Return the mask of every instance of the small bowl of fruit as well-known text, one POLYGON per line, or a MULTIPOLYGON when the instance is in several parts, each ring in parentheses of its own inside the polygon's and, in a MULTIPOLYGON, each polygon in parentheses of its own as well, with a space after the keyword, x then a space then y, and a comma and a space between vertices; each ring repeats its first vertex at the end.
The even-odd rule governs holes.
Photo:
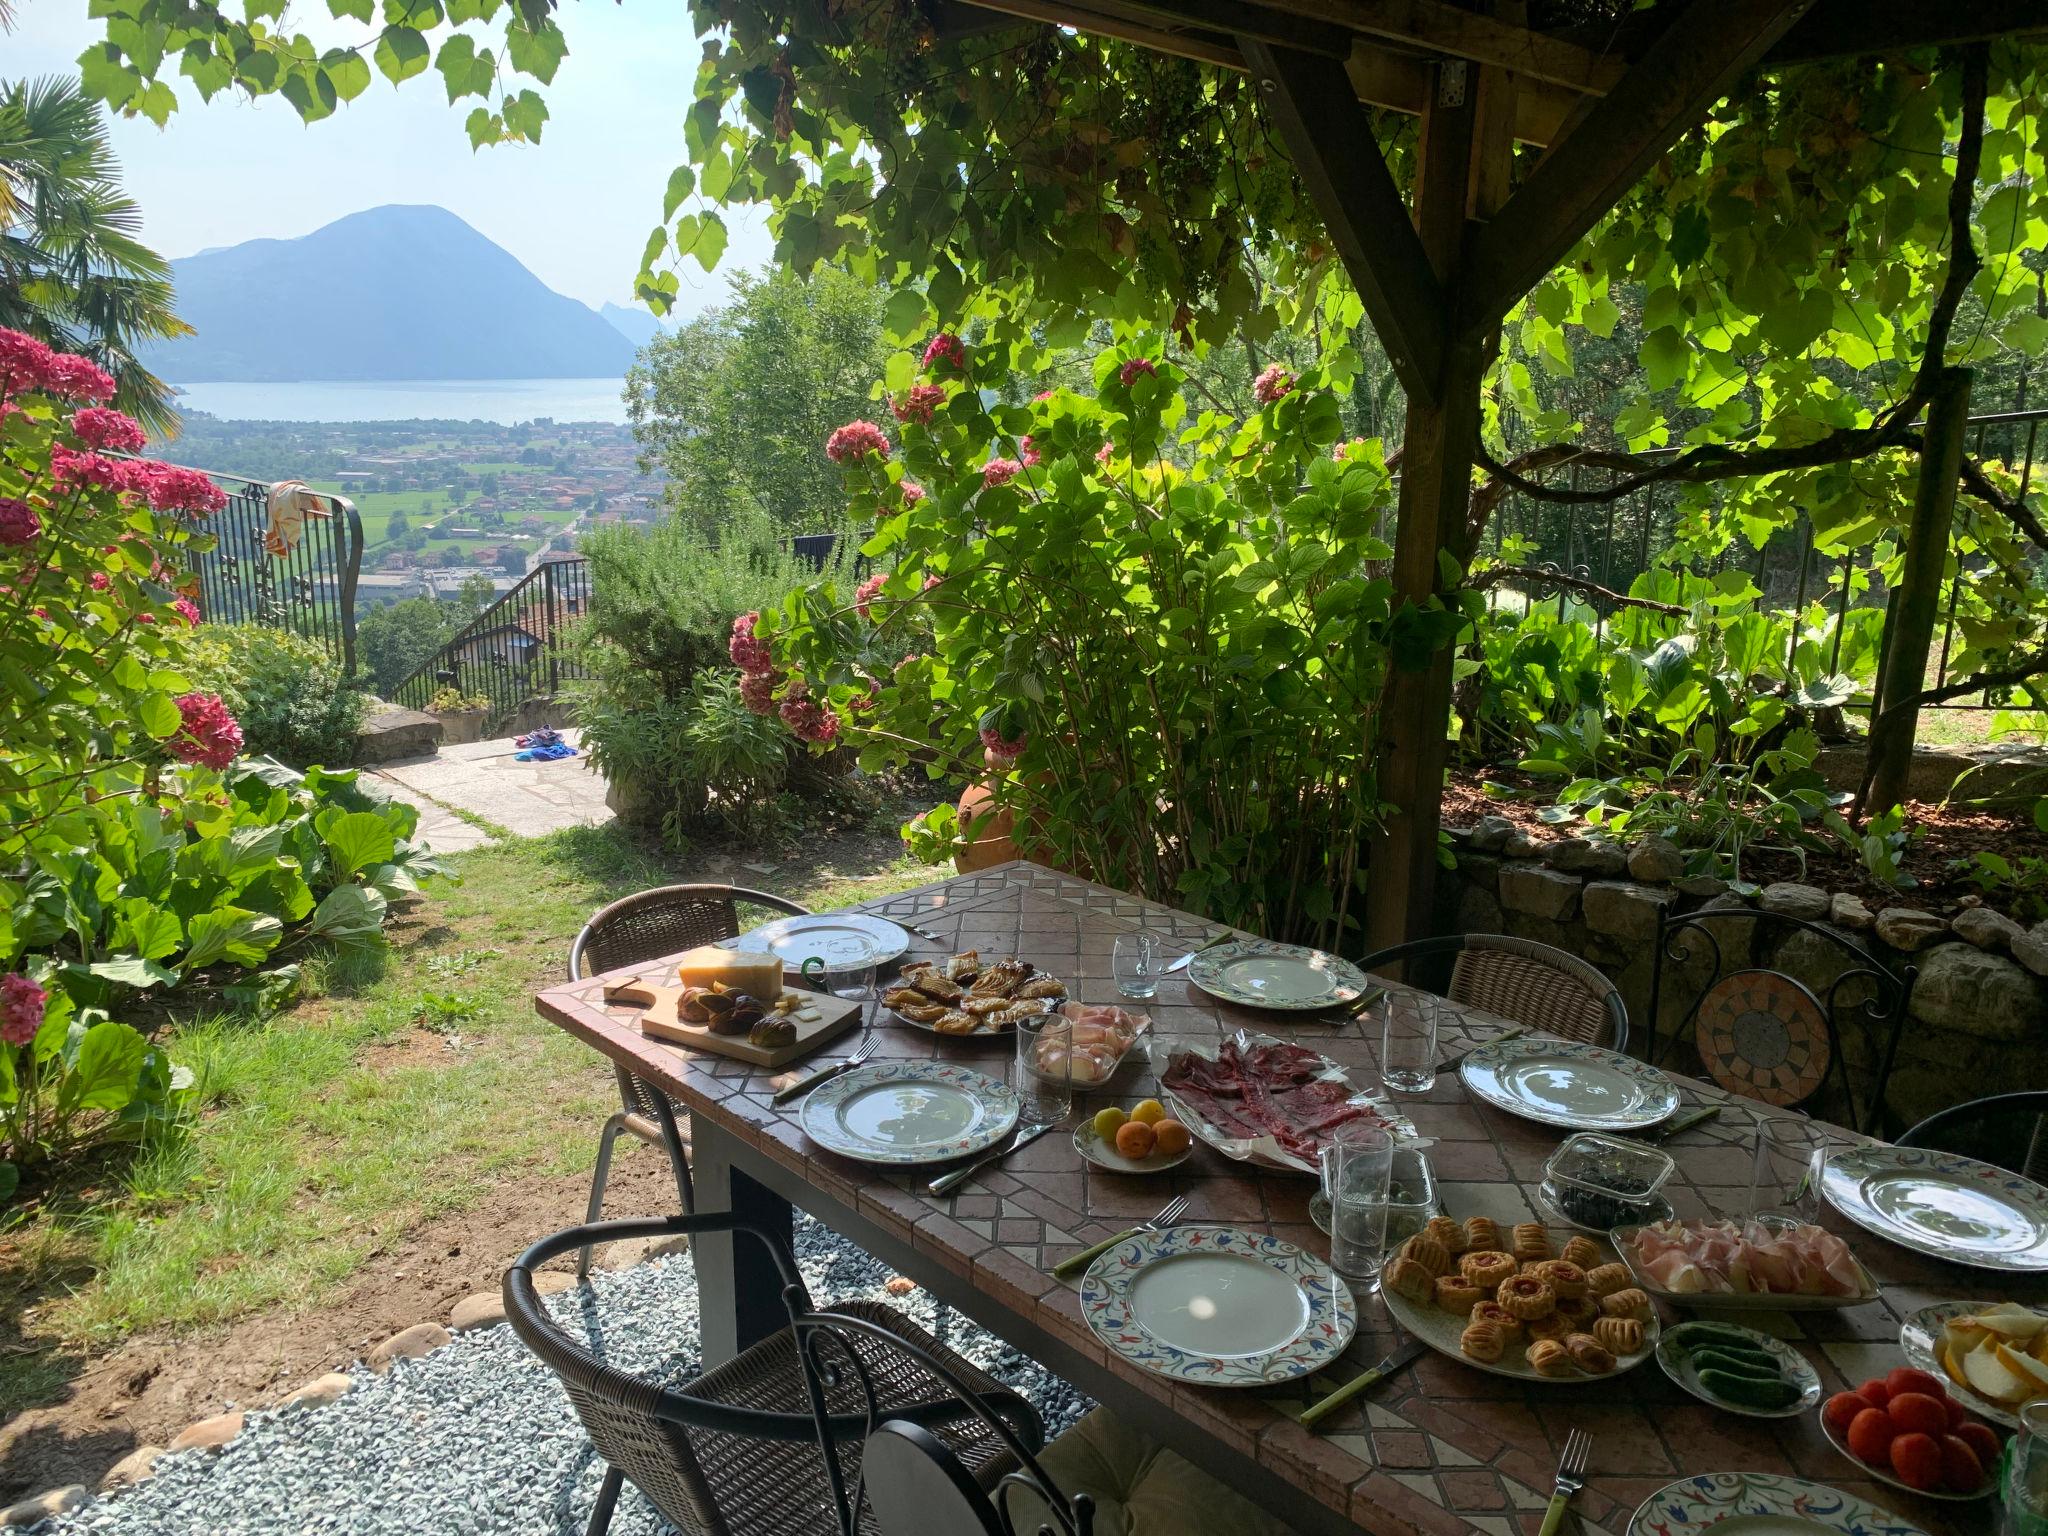
POLYGON ((1185 1125, 1171 1117, 1157 1099, 1144 1099, 1128 1111, 1114 1104, 1101 1109, 1074 1130, 1074 1146, 1081 1156, 1100 1167, 1122 1173, 1147 1174, 1161 1172, 1179 1165, 1191 1154, 1193 1137, 1185 1125))
POLYGON ((1834 1446, 1877 1480, 1930 1498, 1954 1501, 1975 1500, 1993 1492, 2001 1444, 1997 1431, 1969 1414, 1934 1374, 1916 1368, 1901 1367, 1827 1399, 1820 1410, 1823 1432, 1834 1446))

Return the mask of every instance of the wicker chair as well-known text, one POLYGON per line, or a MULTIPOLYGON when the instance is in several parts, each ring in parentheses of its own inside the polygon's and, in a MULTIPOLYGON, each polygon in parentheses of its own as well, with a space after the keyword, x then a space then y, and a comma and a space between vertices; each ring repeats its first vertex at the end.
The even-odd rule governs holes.
POLYGON ((2048 1091, 2038 1090, 1991 1096, 1956 1105, 1923 1119, 1898 1137, 1897 1145, 1935 1149, 1971 1157, 2040 1182, 2048 1182, 2048 1091))
MULTIPOLYGON (((688 884, 654 888, 621 898, 596 912, 577 935, 568 953, 568 977, 573 981, 735 936, 753 923, 742 915, 749 908, 785 915, 805 915, 809 909, 771 894, 722 884, 688 884)), ((682 1212, 694 1210, 685 1139, 679 1127, 676 1106, 660 1090, 621 1066, 614 1066, 623 1107, 604 1124, 585 1220, 599 1220, 615 1140, 622 1131, 667 1152, 682 1212)), ((579 1259, 579 1276, 587 1274, 591 1255, 587 1246, 579 1259)))
POLYGON ((503 1277, 507 1318, 521 1342, 558 1376, 596 1450, 609 1463, 586 1532, 601 1536, 609 1527, 619 1493, 628 1478, 684 1536, 846 1536, 878 1529, 870 1518, 845 1526, 836 1492, 859 1477, 863 1441, 872 1426, 871 1404, 859 1381, 871 1387, 873 1409, 935 1432, 973 1475, 993 1485, 1014 1466, 1010 1441, 1034 1451, 1043 1434, 1031 1405, 942 1346, 884 1303, 850 1302, 842 1311, 864 1327, 857 1367, 813 1396, 817 1384, 800 1360, 795 1328, 782 1331, 682 1386, 669 1386, 609 1366, 551 1317, 533 1283, 536 1268, 568 1250, 624 1239, 722 1231, 765 1244, 773 1258, 793 1320, 812 1309, 787 1243, 727 1212, 587 1224, 559 1232, 531 1246, 503 1277), (989 1405, 1009 1424, 1006 1436, 989 1431, 989 1405), (828 1433, 834 1454, 829 1464, 821 1450, 828 1433))
POLYGON ((1447 982, 1439 989, 1444 996, 1549 1035, 1599 1045, 1625 1053, 1630 1033, 1626 1006, 1619 992, 1606 976, 1585 960, 1543 943, 1505 935, 1468 934, 1443 936, 1413 941, 1368 955, 1358 963, 1363 970, 1378 974, 1395 964, 1453 956, 1447 982))

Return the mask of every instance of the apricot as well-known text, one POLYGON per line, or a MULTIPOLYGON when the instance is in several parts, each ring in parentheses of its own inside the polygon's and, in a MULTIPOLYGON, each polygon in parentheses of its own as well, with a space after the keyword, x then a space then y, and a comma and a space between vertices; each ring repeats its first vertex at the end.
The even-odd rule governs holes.
POLYGON ((1156 1150, 1163 1155, 1177 1156, 1186 1151, 1191 1143, 1191 1133, 1185 1125, 1172 1119, 1162 1119, 1153 1126, 1156 1150))
POLYGON ((1140 1160, 1150 1155, 1155 1147, 1156 1137, 1152 1126, 1140 1120, 1132 1119, 1118 1129, 1115 1139, 1116 1149, 1122 1155, 1133 1160, 1140 1160))
POLYGON ((1131 1110, 1131 1119, 1152 1126, 1165 1118, 1166 1112, 1162 1104, 1157 1099, 1143 1099, 1131 1110))

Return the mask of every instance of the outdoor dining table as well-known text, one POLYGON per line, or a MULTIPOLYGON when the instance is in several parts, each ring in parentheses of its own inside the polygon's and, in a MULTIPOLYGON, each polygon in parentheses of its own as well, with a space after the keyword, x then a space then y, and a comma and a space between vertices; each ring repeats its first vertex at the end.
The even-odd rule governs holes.
MULTIPOLYGON (((1077 1280, 1052 1277, 1058 1260, 1137 1224, 1178 1193, 1191 1201, 1186 1219, 1274 1233, 1326 1257, 1329 1243, 1309 1220, 1313 1178, 1233 1162, 1198 1141, 1193 1157, 1166 1175, 1121 1175, 1085 1163, 1066 1134, 1046 1135, 941 1199, 925 1191, 934 1169, 884 1169, 845 1160, 810 1144, 799 1124, 800 1099, 777 1107, 772 1093, 838 1052, 776 1072, 641 1037, 631 1008, 606 1006, 603 975, 540 992, 540 1014, 666 1091, 690 1113, 696 1197, 702 1210, 728 1208, 784 1231, 801 1208, 1303 1533, 1534 1536, 1568 1428, 1592 1433, 1591 1472, 1572 1509, 1584 1529, 1620 1536, 1643 1499, 1681 1475, 1737 1471, 1785 1473, 1822 1482, 1898 1513, 1934 1536, 1990 1531, 1995 1502, 1936 1502, 1872 1482, 1826 1443, 1814 1414, 1773 1420, 1733 1417, 1687 1395, 1652 1363, 1599 1382, 1543 1384, 1491 1375, 1431 1351, 1307 1431, 1292 1417, 1302 1406, 1390 1353, 1403 1340, 1376 1299, 1361 1305, 1358 1335, 1339 1366, 1310 1380, 1255 1391, 1175 1384, 1107 1351, 1082 1321, 1077 1280)), ((1203 918, 1020 861, 881 898, 858 909, 930 931, 912 954, 979 948, 984 955, 1015 953, 1066 979, 1080 1001, 1115 1001, 1110 954, 1116 936, 1142 931, 1171 953, 1194 948, 1225 930, 1203 918)), ((1995 1277, 1921 1257, 1847 1225, 1830 1209, 1824 1217, 1884 1288, 1880 1302, 1837 1311, 1746 1315, 1742 1320, 1794 1341, 1832 1393, 1900 1364, 1900 1318, 1938 1300, 2012 1298, 1995 1277)), ((1424 1137, 1446 1211, 1507 1222, 1539 1219, 1530 1199, 1562 1134, 1475 1101, 1451 1072, 1426 1095, 1399 1101, 1424 1137)), ((1355 1019, 1274 1015, 1215 1002, 1190 985, 1170 974, 1151 1004, 1158 1068, 1176 1047, 1214 1045, 1240 1025, 1300 1041, 1340 1062, 1358 1085, 1377 1087, 1376 1048, 1355 1019)), ((707 1366, 787 1324, 782 1299, 757 1245, 723 1237, 694 1245, 707 1366)), ((1681 1217, 1738 1207, 1749 1193, 1754 1126, 1746 1112, 1724 1113, 1665 1142, 1679 1169, 1665 1191, 1681 1217)), ((1013 1069, 1010 1038, 942 1037, 883 1017, 875 1058, 957 1060, 1003 1078, 1013 1069)), ((1473 1009, 1444 1009, 1442 1053, 1480 1042, 1508 1026, 1473 1009)), ((1718 1087, 1680 1078, 1688 1105, 1730 1102, 1718 1087)), ((1124 1101, 1156 1089, 1150 1079, 1117 1085, 1124 1101)), ((611 973, 611 979, 657 971, 659 962, 611 973)))

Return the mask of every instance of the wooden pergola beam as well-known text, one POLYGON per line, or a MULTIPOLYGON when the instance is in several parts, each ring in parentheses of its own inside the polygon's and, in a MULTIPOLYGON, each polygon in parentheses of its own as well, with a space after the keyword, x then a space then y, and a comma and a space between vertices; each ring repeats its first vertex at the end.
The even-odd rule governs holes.
POLYGON ((1695 0, 1607 95, 1593 107, 1534 170, 1476 240, 1465 264, 1463 322, 1478 329, 1491 325, 1550 271, 1600 218, 1604 216, 1752 65, 1809 10, 1815 0, 1695 0))
POLYGON ((1410 220, 1409 211, 1378 148, 1371 122, 1356 101, 1343 65, 1322 57, 1276 49, 1256 38, 1238 39, 1266 107, 1289 147, 1298 173, 1323 214, 1331 237, 1409 400, 1433 405, 1438 399, 1449 310, 1443 290, 1410 220))
POLYGON ((1628 62, 1618 55, 1435 0, 1263 0, 1267 9, 1319 19, 1365 36, 1508 70, 1524 81, 1538 81, 1585 93, 1604 96, 1623 76, 1628 62))

